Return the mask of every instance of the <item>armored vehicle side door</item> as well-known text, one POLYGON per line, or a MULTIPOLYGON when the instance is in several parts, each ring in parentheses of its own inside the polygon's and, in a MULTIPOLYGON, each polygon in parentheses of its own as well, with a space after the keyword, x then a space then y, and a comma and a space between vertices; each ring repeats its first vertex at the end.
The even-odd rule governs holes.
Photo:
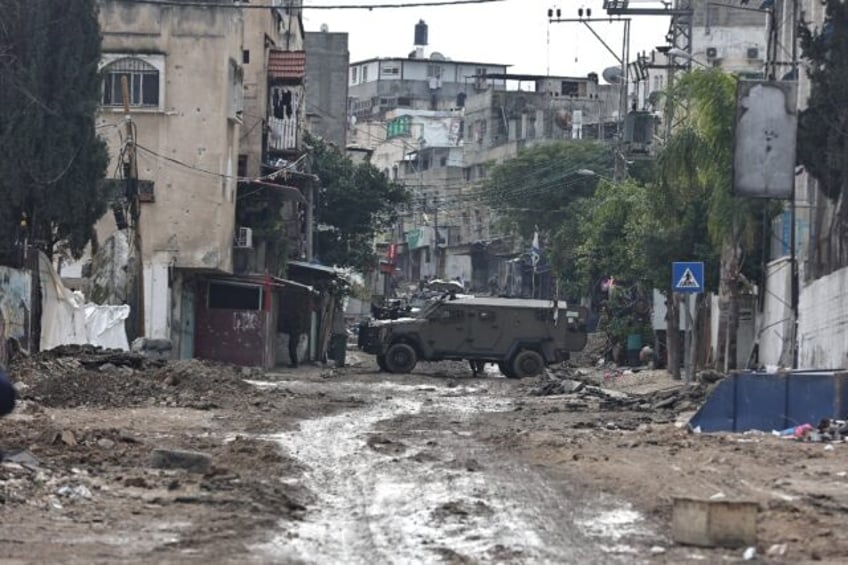
POLYGON ((486 308, 484 309, 472 309, 468 311, 467 329, 469 342, 471 351, 477 353, 496 352, 499 347, 504 347, 501 343, 503 335, 503 324, 507 323, 507 316, 508 312, 504 309, 486 308))
POLYGON ((466 313, 463 308, 446 303, 429 315, 424 339, 429 347, 437 354, 443 352, 453 354, 463 351, 466 346, 466 313))

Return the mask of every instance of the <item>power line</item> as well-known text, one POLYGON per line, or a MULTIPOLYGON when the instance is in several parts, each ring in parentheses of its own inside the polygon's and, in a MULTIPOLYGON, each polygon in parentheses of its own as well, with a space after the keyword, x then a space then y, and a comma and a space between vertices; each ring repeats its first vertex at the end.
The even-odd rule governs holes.
POLYGON ((167 6, 207 7, 239 9, 269 9, 278 8, 312 10, 347 9, 361 9, 368 10, 394 8, 433 7, 493 3, 506 1, 504 0, 470 0, 424 1, 404 3, 353 4, 347 5, 306 5, 300 6, 277 4, 249 4, 235 3, 231 5, 206 2, 201 0, 191 1, 169 0, 133 0, 138 4, 149 4, 167 6))

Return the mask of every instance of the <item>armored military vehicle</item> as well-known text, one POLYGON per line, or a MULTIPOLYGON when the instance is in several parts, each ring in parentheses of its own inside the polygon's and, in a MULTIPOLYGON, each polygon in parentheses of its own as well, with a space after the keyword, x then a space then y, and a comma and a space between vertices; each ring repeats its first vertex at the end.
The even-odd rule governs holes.
POLYGON ((439 299, 430 303, 414 316, 391 320, 374 320, 361 326, 359 332, 359 348, 375 356, 380 369, 395 373, 410 373, 419 361, 468 360, 475 369, 488 362, 497 364, 504 375, 513 379, 539 375, 547 365, 567 360, 570 353, 582 350, 587 341, 585 308, 569 307, 563 302, 521 299, 477 297, 465 297, 453 300, 439 299))

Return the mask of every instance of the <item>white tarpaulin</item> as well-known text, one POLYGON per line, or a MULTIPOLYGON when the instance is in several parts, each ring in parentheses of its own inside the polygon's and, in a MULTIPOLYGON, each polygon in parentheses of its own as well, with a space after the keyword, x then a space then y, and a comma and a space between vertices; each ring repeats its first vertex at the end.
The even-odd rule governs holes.
POLYGON ((61 345, 80 344, 89 344, 107 348, 129 350, 129 346, 123 321, 128 318, 131 308, 127 305, 114 306, 85 303, 83 294, 73 292, 64 286, 58 274, 46 256, 40 252, 39 259, 39 267, 42 292, 42 311, 40 349, 45 351, 61 345))

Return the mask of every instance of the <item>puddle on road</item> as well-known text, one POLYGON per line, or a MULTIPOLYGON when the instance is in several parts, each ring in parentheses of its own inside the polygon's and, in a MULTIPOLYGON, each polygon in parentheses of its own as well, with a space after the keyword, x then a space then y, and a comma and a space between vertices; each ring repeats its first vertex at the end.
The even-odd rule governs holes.
MULTIPOLYGON (((449 555, 483 562, 584 563, 607 563, 625 553, 624 546, 610 553, 602 542, 616 543, 636 532, 635 527, 643 518, 630 509, 612 510, 591 516, 578 513, 533 470, 494 455, 465 434, 444 434, 442 430, 404 431, 398 453, 382 453, 366 444, 370 436, 392 433, 373 429, 378 423, 398 417, 444 413, 446 422, 473 416, 482 411, 508 410, 512 405, 510 400, 480 395, 474 387, 466 388, 460 397, 456 389, 427 390, 382 383, 368 387, 377 397, 389 390, 395 394, 391 398, 362 409, 302 422, 297 431, 265 437, 278 442, 288 453, 309 468, 299 482, 318 498, 302 522, 282 523, 283 534, 256 549, 274 559, 294 559, 309 563, 430 563, 449 555), (427 451, 439 455, 431 458, 419 457, 427 451)), ((631 554, 625 562, 634 562, 631 554)))

